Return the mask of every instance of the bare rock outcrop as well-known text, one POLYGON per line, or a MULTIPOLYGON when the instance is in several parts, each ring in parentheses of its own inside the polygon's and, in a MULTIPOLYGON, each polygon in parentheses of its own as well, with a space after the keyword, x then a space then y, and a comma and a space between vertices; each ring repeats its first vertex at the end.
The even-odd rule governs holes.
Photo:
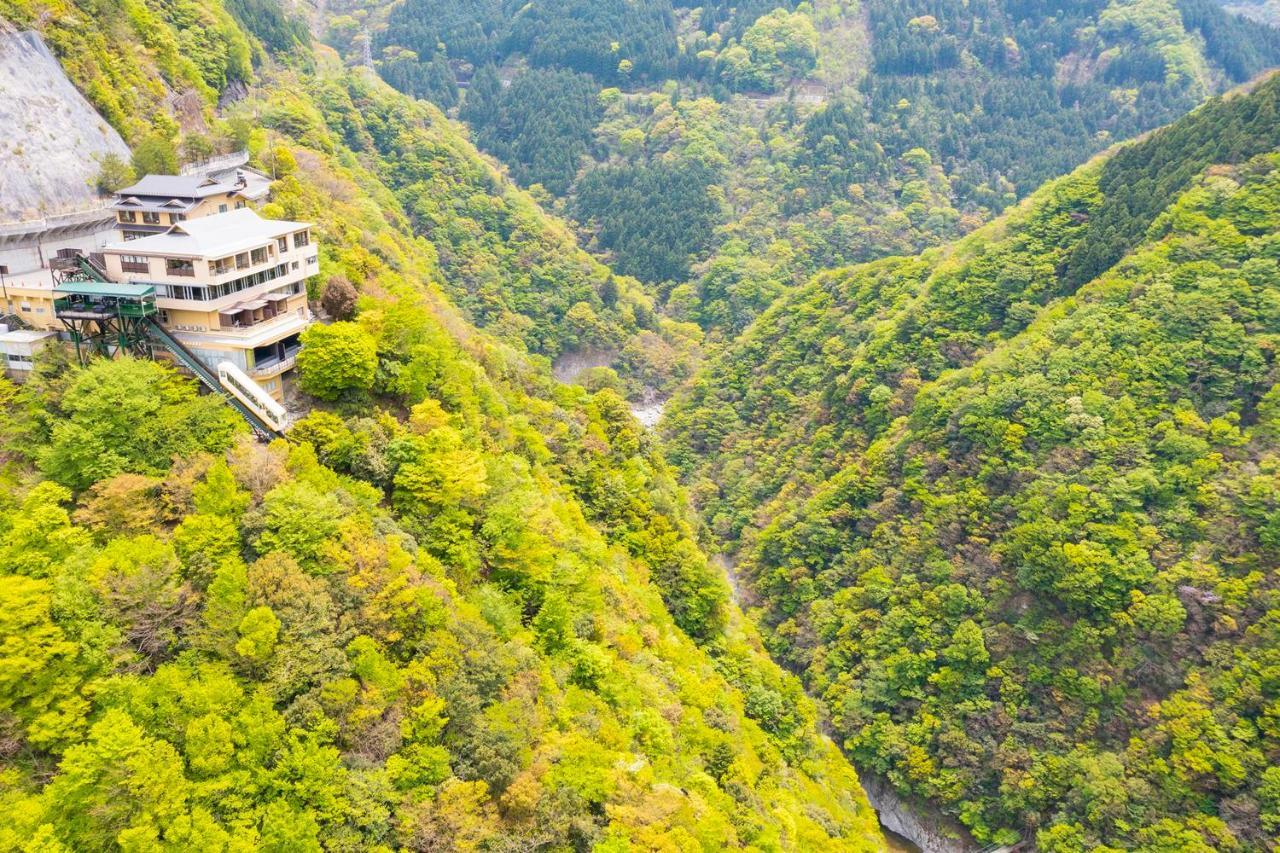
POLYGON ((28 220, 89 209, 102 203, 95 185, 103 155, 114 154, 126 159, 131 155, 125 142, 73 85, 38 34, 31 32, 17 32, 0 20, 0 128, 5 128, 0 138, 0 223, 28 220))

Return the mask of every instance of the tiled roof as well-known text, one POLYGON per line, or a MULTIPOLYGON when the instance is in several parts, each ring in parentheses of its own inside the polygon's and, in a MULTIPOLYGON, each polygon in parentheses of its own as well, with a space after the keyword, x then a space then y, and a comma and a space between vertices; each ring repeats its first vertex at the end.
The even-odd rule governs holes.
POLYGON ((184 221, 169 228, 166 232, 125 242, 110 244, 104 251, 120 254, 181 256, 186 257, 217 258, 248 250, 290 233, 311 227, 310 223, 281 220, 269 220, 261 218, 253 209, 243 208, 223 213, 184 221))
POLYGON ((140 196, 161 197, 165 199, 198 199, 212 195, 233 192, 236 188, 233 182, 224 182, 200 175, 153 175, 149 174, 134 185, 118 191, 120 196, 140 196))

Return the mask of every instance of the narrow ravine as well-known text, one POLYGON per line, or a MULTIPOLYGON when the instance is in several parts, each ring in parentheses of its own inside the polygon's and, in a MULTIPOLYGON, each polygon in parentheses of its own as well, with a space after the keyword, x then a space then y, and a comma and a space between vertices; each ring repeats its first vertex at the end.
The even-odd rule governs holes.
MULTIPOLYGON (((895 853, 970 853, 978 848, 962 827, 952 819, 923 804, 909 802, 902 798, 887 780, 865 772, 859 772, 860 780, 870 803, 876 812, 889 850, 895 853)), ((736 570, 737 561, 731 554, 717 553, 710 557, 711 562, 722 571, 729 585, 735 606, 745 612, 743 588, 736 570)))

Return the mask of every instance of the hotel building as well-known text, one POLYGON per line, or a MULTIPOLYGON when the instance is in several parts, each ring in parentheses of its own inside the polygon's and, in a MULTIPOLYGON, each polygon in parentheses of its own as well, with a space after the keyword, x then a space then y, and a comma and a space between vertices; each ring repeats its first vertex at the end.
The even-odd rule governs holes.
POLYGON ((176 221, 160 233, 108 245, 101 250, 105 272, 112 281, 151 284, 155 289, 160 324, 211 369, 228 360, 247 373, 277 400, 282 396, 281 375, 293 368, 301 333, 312 320, 307 304, 306 281, 319 271, 318 251, 309 223, 262 219, 252 208, 244 207, 213 215, 176 221))

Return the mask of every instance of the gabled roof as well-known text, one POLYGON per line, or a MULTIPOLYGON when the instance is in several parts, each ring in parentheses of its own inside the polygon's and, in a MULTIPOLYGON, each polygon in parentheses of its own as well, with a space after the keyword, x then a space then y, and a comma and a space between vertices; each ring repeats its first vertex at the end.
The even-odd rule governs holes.
POLYGON ((104 248, 105 253, 198 258, 220 258, 263 245, 279 237, 311 227, 311 223, 264 219, 249 207, 184 221, 172 226, 166 232, 129 241, 114 243, 104 248))
POLYGON ((198 199, 213 195, 234 192, 236 187, 233 181, 219 181, 207 176, 195 175, 147 175, 134 185, 120 190, 116 195, 125 197, 132 196, 172 199, 198 199))

